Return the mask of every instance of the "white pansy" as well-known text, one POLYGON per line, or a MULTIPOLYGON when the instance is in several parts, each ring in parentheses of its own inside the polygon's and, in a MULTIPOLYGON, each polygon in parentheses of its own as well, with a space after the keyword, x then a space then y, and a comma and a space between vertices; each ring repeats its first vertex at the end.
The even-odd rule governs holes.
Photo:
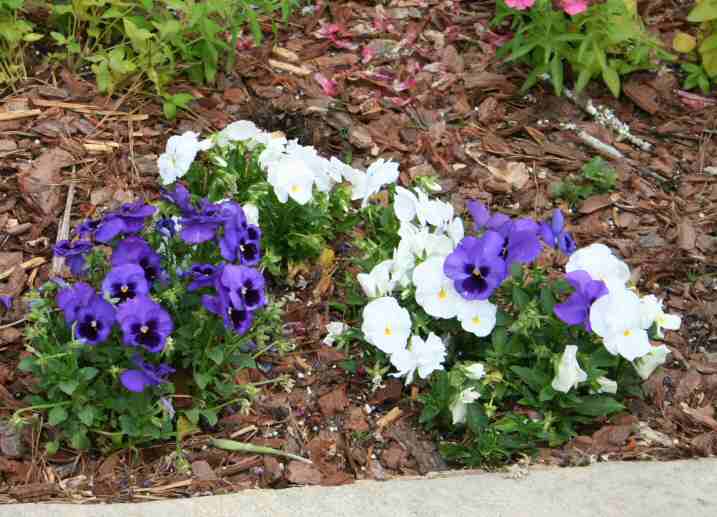
POLYGON ((619 355, 631 361, 648 353, 651 347, 647 332, 642 326, 642 317, 640 299, 635 293, 625 288, 616 289, 595 301, 590 310, 590 323, 593 331, 602 338, 606 348, 612 355, 619 355))
POLYGON ((431 257, 416 267, 413 272, 413 283, 416 287, 415 298, 417 303, 430 315, 436 318, 450 319, 456 316, 456 311, 462 299, 455 289, 453 281, 444 274, 443 269, 444 257, 431 257))
POLYGON ((258 143, 264 144, 265 148, 260 152, 258 160, 260 165, 271 174, 271 169, 287 157, 285 152, 287 141, 283 137, 267 133, 264 133, 258 136, 258 143))
POLYGON ((565 269, 568 273, 579 270, 587 271, 594 280, 600 280, 605 283, 609 291, 615 291, 625 287, 630 277, 629 267, 622 261, 616 257, 608 247, 603 244, 595 243, 589 246, 577 250, 570 256, 565 269))
POLYGON ((253 122, 246 120, 242 120, 231 123, 227 126, 216 135, 216 142, 218 146, 223 147, 228 145, 233 142, 241 141, 242 142, 256 138, 263 133, 253 122))
POLYGON ((408 222, 401 222, 398 232, 401 242, 399 246, 403 245, 406 248, 416 257, 422 256, 425 248, 426 242, 425 242, 429 233, 427 228, 420 228, 412 223, 408 222))
POLYGON ((596 380, 601 387, 596 391, 590 393, 596 393, 598 394, 603 393, 612 394, 616 394, 618 387, 617 382, 606 377, 603 376, 596 379, 596 380))
POLYGON ((386 353, 391 354, 405 349, 411 332, 411 321, 409 312, 398 304, 394 297, 382 297, 369 302, 365 307, 362 314, 363 318, 362 331, 367 341, 386 353))
POLYGON ((681 325, 681 317, 676 315, 666 314, 663 310, 663 302, 654 295, 648 295, 641 298, 642 328, 649 329, 654 322, 656 329, 656 336, 661 339, 664 337, 661 329, 674 330, 678 330, 681 325))
POLYGON ((573 345, 566 346, 558 364, 556 374, 551 384, 552 388, 556 391, 567 393, 573 388, 577 387, 579 383, 587 380, 587 373, 581 369, 577 359, 577 346, 573 345))
POLYGON ((357 279, 367 297, 372 298, 380 297, 390 293, 394 289, 395 283, 391 278, 391 273, 393 265, 393 260, 386 260, 374 266, 370 273, 361 273, 357 275, 357 279))
POLYGON ((173 183, 178 179, 184 176, 188 171, 195 159, 197 154, 201 149, 197 133, 189 131, 181 135, 175 135, 169 138, 167 142, 165 153, 160 155, 157 162, 161 179, 164 185, 168 185, 173 183))
POLYGON ((329 161, 328 172, 329 177, 336 183, 341 182, 346 175, 355 170, 349 165, 345 163, 341 160, 337 158, 332 156, 329 161))
POLYGON ((327 334, 324 338, 322 342, 329 346, 333 345, 337 337, 341 335, 349 328, 347 324, 339 321, 335 321, 327 324, 326 326, 327 334))
POLYGON ((469 388, 462 391, 456 398, 451 405, 450 408, 452 415, 452 421, 454 425, 465 423, 467 414, 467 406, 477 400, 481 396, 474 388, 469 388))
POLYGON ((446 234, 453 242, 454 247, 458 245, 463 239, 465 235, 465 232, 463 220, 459 217, 457 217, 446 227, 446 234))
POLYGON ((670 352, 666 345, 661 345, 656 347, 652 347, 648 353, 635 362, 635 368, 639 376, 644 380, 648 379, 657 368, 666 362, 667 354, 671 353, 670 352))
POLYGON ((301 161, 283 159, 272 165, 269 170, 268 179, 269 183, 274 187, 274 191, 280 202, 285 203, 290 197, 299 204, 303 205, 309 202, 312 198, 312 191, 314 180, 314 176, 311 170, 301 161))
POLYGON ((242 204, 242 208, 246 217, 247 223, 251 225, 259 225, 259 211, 257 206, 251 203, 247 203, 243 205, 242 204))
POLYGON ((392 280, 403 288, 410 286, 412 281, 412 276, 416 263, 415 255, 413 254, 407 241, 402 240, 394 250, 393 255, 393 263, 391 273, 392 280))
POLYGON ((418 202, 418 200, 415 194, 409 190, 397 185, 394 200, 394 212, 399 221, 404 222, 411 222, 416 216, 416 209, 418 202))
POLYGON ((329 172, 330 162, 324 158, 320 156, 315 148, 311 146, 303 146, 299 144, 297 140, 292 140, 287 143, 285 152, 291 159, 295 159, 304 162, 314 175, 316 186, 322 192, 329 192, 333 186, 334 182, 332 176, 329 172))
POLYGON ((431 333, 425 341, 418 335, 411 336, 411 344, 410 348, 397 350, 390 357, 391 363, 397 368, 398 372, 392 375, 396 377, 401 377, 406 376, 406 384, 410 384, 413 380, 415 373, 418 372, 419 377, 425 379, 434 371, 442 369, 442 364, 446 355, 446 350, 443 341, 436 335, 431 333))
POLYGON ((496 323, 497 307, 496 305, 487 300, 466 300, 461 297, 456 313, 463 329, 479 337, 484 337, 489 335, 494 328, 496 323))
POLYGON ((452 253, 455 247, 451 238, 444 234, 427 233, 424 237, 423 243, 425 256, 430 257, 436 256, 445 258, 447 256, 452 253))
POLYGON ((481 363, 473 363, 463 368, 467 377, 472 380, 478 380, 482 379, 485 375, 485 366, 481 363))
POLYGON ((398 163, 379 159, 372 163, 364 174, 352 168, 343 171, 344 176, 352 185, 352 200, 362 199, 362 209, 368 204, 369 198, 375 194, 385 185, 395 182, 398 178, 398 163))

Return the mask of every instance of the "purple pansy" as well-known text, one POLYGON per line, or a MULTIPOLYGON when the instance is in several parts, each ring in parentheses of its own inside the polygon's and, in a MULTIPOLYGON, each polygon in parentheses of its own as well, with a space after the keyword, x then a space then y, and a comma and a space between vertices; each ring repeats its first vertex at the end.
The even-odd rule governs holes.
POLYGON ((565 220, 561 210, 555 209, 550 220, 543 221, 540 226, 540 231, 542 239, 548 246, 558 249, 566 255, 571 255, 577 248, 575 241, 570 233, 565 230, 565 220))
POLYGON ((80 307, 77 313, 77 324, 75 329, 77 340, 83 344, 94 345, 104 342, 109 336, 115 321, 115 308, 109 303, 100 297, 95 295, 87 305, 80 307))
POLYGON ((142 268, 145 274, 147 280, 150 285, 156 280, 165 278, 166 274, 161 267, 161 258, 145 240, 137 236, 129 236, 120 242, 116 249, 112 252, 112 264, 114 267, 126 264, 136 264, 142 268))
POLYGON ((512 264, 516 262, 526 264, 531 262, 538 257, 542 249, 538 235, 539 229, 539 225, 531 219, 525 218, 520 219, 511 220, 501 226, 497 231, 504 239, 502 255, 507 264, 507 273, 509 272, 512 264))
MULTIPOLYGON (((122 384, 127 390, 138 393, 142 392, 148 387, 156 386, 167 382, 167 378, 170 374, 175 372, 175 369, 166 364, 154 365, 143 360, 139 354, 135 354, 132 358, 133 363, 136 365, 137 369, 130 369, 123 372, 120 376, 120 380, 122 384)), ((173 415, 173 407, 171 413, 173 415)))
POLYGON ((70 240, 62 240, 57 243, 54 248, 54 254, 60 257, 64 257, 73 275, 78 276, 82 276, 85 271, 85 256, 92 250, 93 245, 90 241, 84 240, 68 241, 70 240))
POLYGON ((252 266, 258 264, 261 259, 261 231, 257 226, 248 224, 243 209, 236 203, 232 202, 228 202, 223 205, 226 219, 224 225, 224 232, 222 237, 219 242, 221 254, 225 260, 233 262, 237 261, 241 264, 247 266, 252 266))
POLYGON ((90 238, 98 228, 101 223, 101 220, 86 219, 85 221, 78 226, 75 230, 75 234, 82 238, 90 238))
POLYGON ((265 281, 263 275, 255 269, 244 266, 226 265, 224 267, 217 285, 217 291, 226 290, 230 298, 237 306, 241 304, 249 310, 253 311, 266 305, 265 290, 265 281))
POLYGON ((11 310, 13 303, 13 296, 9 295, 0 295, 0 305, 2 305, 5 309, 7 311, 11 310))
POLYGON ((146 279, 145 272, 139 265, 131 263, 114 266, 104 279, 102 289, 106 297, 113 299, 118 299, 119 303, 123 303, 138 296, 143 296, 149 294, 149 285, 146 279))
POLYGON ((498 213, 491 214, 487 207, 482 203, 474 200, 467 203, 467 208, 474 222, 475 231, 488 230, 497 230, 510 221, 510 218, 504 214, 498 213))
POLYGON ((211 240, 216 236, 216 232, 224 221, 222 206, 218 204, 214 204, 205 199, 202 203, 200 211, 187 214, 181 219, 180 223, 182 227, 180 234, 181 238, 187 243, 192 244, 197 244, 211 240))
POLYGON ((582 270, 578 270, 566 274, 566 280, 575 290, 564 303, 556 304, 554 308, 554 312, 559 319, 569 325, 583 325, 586 330, 591 331, 589 315, 591 305, 599 298, 609 293, 604 282, 592 279, 588 273, 582 270))
POLYGON ((444 263, 444 274, 453 280, 456 290, 465 298, 470 300, 485 299, 489 298, 505 277, 506 271, 506 265, 501 256, 504 239, 498 232, 488 231, 481 238, 465 237, 456 248, 446 259, 444 263))
POLYGON ((211 264, 193 264, 188 273, 186 273, 181 276, 189 277, 193 280, 186 289, 191 292, 203 288, 212 287, 214 286, 218 271, 220 271, 220 268, 211 264))
POLYGON ((58 306, 63 312, 66 322, 69 324, 77 320, 78 312, 80 308, 88 305, 93 297, 97 296, 95 289, 87 283, 79 282, 72 286, 61 289, 56 296, 56 302, 58 306))
POLYGON ((117 319, 121 327, 125 344, 132 347, 141 346, 154 353, 161 352, 165 345, 167 339, 173 330, 174 326, 170 316, 160 305, 147 296, 138 296, 118 306, 117 319))
POLYGON ((185 214, 195 211, 191 203, 191 195, 187 188, 178 183, 173 191, 162 190, 161 196, 164 200, 176 205, 185 214))
POLYGON ((134 201, 136 202, 123 204, 118 211, 106 215, 101 221, 95 233, 95 239, 100 242, 106 243, 118 236, 126 234, 132 234, 140 232, 144 227, 146 219, 152 216, 156 212, 156 208, 147 204, 142 200, 134 201))
POLYGON ((155 227, 156 232, 160 234, 163 238, 169 239, 173 238, 177 234, 177 229, 175 221, 171 218, 163 217, 156 222, 155 227))
POLYGON ((235 331, 239 336, 243 335, 250 329, 253 322, 253 313, 245 307, 240 299, 238 304, 232 300, 226 290, 219 290, 217 296, 204 295, 202 298, 202 303, 207 310, 223 318, 224 322, 226 328, 235 331))

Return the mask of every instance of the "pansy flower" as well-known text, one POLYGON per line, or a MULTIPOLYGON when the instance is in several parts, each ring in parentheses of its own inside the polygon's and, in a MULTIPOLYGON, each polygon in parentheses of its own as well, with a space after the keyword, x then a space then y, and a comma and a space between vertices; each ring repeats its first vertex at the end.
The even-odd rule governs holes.
POLYGON ((78 276, 82 276, 85 272, 85 263, 86 255, 92 250, 93 246, 91 242, 86 240, 79 240, 73 241, 65 240, 61 240, 54 246, 54 254, 59 257, 64 257, 73 275, 78 276))
POLYGON ((162 217, 156 222, 155 227, 156 232, 160 234, 163 238, 169 239, 173 238, 177 232, 177 226, 175 222, 172 218, 162 217))
POLYGON ((165 278, 166 274, 161 267, 161 258, 145 240, 137 236, 130 236, 121 241, 113 252, 111 260, 113 267, 129 264, 135 264, 141 267, 145 274, 147 281, 150 285, 156 280, 165 278))
POLYGON ((238 261, 241 265, 252 266, 258 264, 261 259, 261 230, 255 225, 249 224, 245 213, 241 206, 233 201, 222 204, 225 218, 223 235, 219 242, 221 255, 225 260, 233 262, 238 261))
POLYGON ((137 233, 141 231, 145 224, 145 220, 150 217, 156 212, 156 208, 146 203, 141 199, 131 203, 123 204, 117 211, 106 215, 99 224, 95 233, 95 239, 100 242, 105 243, 109 242, 116 237, 121 235, 137 233))
POLYGON ((185 214, 180 221, 181 227, 180 236, 186 243, 193 244, 199 244, 214 239, 217 231, 225 219, 222 213, 223 209, 221 205, 212 203, 205 199, 202 201, 200 210, 185 214))
POLYGON ((66 322, 69 324, 77 320, 79 308, 88 305, 92 298, 97 296, 95 289, 89 284, 80 281, 72 286, 61 289, 56 296, 56 302, 58 306, 63 312, 66 322))
POLYGON ((78 341, 84 344, 95 345, 106 341, 110 334, 115 321, 115 308, 109 303, 100 297, 95 295, 88 304, 79 308, 77 312, 77 324, 75 328, 76 336, 78 341))
MULTIPOLYGON (((143 392, 146 388, 159 385, 167 382, 167 378, 170 374, 175 372, 175 369, 165 364, 154 365, 143 360, 139 354, 135 354, 132 359, 137 369, 129 369, 120 374, 120 380, 122 384, 127 390, 138 393, 143 392)), ((173 407, 170 413, 173 414, 173 407)), ((171 408, 171 401, 169 405, 171 408)))
POLYGON ((595 280, 585 271, 579 270, 566 274, 566 281, 574 288, 574 291, 564 303, 556 304, 553 311, 560 320, 569 325, 583 325, 588 332, 592 331, 590 323, 590 308, 595 301, 609 292, 604 282, 599 280, 595 280))
POLYGON ((161 189, 161 198, 175 205, 185 214, 192 212, 195 210, 191 202, 191 195, 188 189, 183 185, 178 183, 172 192, 165 189, 161 189))
POLYGON ((457 247, 446 259, 444 265, 444 273, 454 281, 454 285, 459 294, 469 300, 486 299, 490 297, 504 279, 506 272, 506 264, 502 257, 504 239, 498 232, 488 231, 481 238, 467 237, 462 240, 457 247))
POLYGON ((98 228, 102 221, 101 219, 94 220, 92 219, 87 219, 79 225, 73 232, 82 239, 86 238, 91 237, 98 228))
POLYGON ((123 303, 138 296, 143 296, 149 294, 149 284, 146 279, 145 272, 138 264, 127 263, 112 268, 105 278, 102 285, 102 289, 106 297, 113 299, 118 299, 119 303, 123 303))
POLYGON ((476 231, 487 230, 497 230, 506 224, 510 222, 510 217, 501 213, 491 213, 483 203, 474 200, 468 202, 466 206, 474 222, 474 227, 476 231))
POLYGON ((571 234, 565 230, 565 220, 561 211, 557 209, 553 212, 552 218, 540 224, 540 233, 543 240, 547 245, 553 248, 558 249, 565 254, 570 255, 577 250, 577 246, 571 234))
POLYGON ((203 295, 202 300, 202 304, 208 311, 223 318, 225 327, 235 332, 239 335, 243 335, 250 329, 253 322, 253 313, 245 307, 241 299, 236 299, 232 300, 227 290, 221 288, 216 296, 203 295))
POLYGON ((214 286, 217 275, 220 268, 211 264, 195 264, 191 266, 190 270, 183 275, 183 277, 188 277, 192 279, 192 281, 188 286, 187 290, 191 292, 200 289, 214 286))
POLYGON ((124 344, 134 347, 141 346, 154 354, 162 351, 169 336, 174 329, 174 325, 170 316, 160 305, 147 296, 138 296, 118 306, 117 319, 122 328, 124 344))
POLYGON ((236 306, 242 305, 251 311, 261 308, 266 304, 265 289, 265 281, 263 275, 255 269, 243 266, 229 265, 225 265, 216 284, 217 291, 225 291, 229 297, 236 306))

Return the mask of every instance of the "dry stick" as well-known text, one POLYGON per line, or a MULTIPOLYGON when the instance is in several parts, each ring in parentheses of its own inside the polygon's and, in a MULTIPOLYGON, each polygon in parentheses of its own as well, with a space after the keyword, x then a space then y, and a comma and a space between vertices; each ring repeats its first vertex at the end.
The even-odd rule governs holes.
POLYGON ((585 131, 578 128, 574 123, 559 123, 559 127, 563 130, 573 131, 583 143, 592 148, 601 154, 606 155, 614 159, 625 159, 625 156, 617 149, 611 145, 603 142, 585 131))
POLYGON ((33 109, 31 110, 24 110, 16 111, 0 112, 0 121, 7 121, 37 116, 43 112, 38 109, 33 109))
MULTIPOLYGON (((73 180, 70 184, 68 191, 65 208, 61 224, 59 228, 56 242, 69 239, 69 235, 70 215, 74 198, 75 188, 74 178, 75 174, 75 169, 73 166, 73 180)), ((56 255, 53 258, 52 267, 51 271, 53 276, 57 276, 61 271, 64 264, 64 258, 56 255)))

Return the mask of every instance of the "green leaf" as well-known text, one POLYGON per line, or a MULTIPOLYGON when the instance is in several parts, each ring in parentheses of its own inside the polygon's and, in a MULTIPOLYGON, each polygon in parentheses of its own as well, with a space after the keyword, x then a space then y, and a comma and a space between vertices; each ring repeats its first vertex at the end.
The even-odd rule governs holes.
POLYGON ((201 413, 205 418, 206 419, 209 426, 211 427, 215 426, 218 421, 218 416, 216 411, 211 409, 205 409, 201 411, 201 413))
POLYGON ((58 387, 65 393, 70 396, 75 392, 79 385, 79 381, 75 380, 66 380, 68 381, 63 381, 58 384, 58 387))
POLYGON ((83 424, 89 427, 93 424, 95 417, 95 409, 91 406, 87 406, 78 413, 78 417, 83 424))
POLYGON ((530 297, 527 292, 518 286, 514 286, 512 292, 512 299, 514 303, 518 309, 522 309, 526 307, 530 302, 530 297))
POLYGON ((689 22, 703 22, 717 19, 717 0, 701 0, 689 14, 687 18, 689 22))
POLYGON ((50 426, 55 426, 63 422, 68 418, 68 414, 65 408, 61 406, 58 406, 51 409, 48 414, 48 422, 50 426))
POLYGON ((613 398, 608 396, 591 396, 582 398, 581 402, 574 405, 573 408, 578 413, 584 415, 597 417, 598 416, 604 416, 624 410, 624 405, 613 398))
POLYGON ((91 445, 90 441, 87 436, 86 430, 81 430, 74 433, 71 438, 71 444, 73 448, 80 450, 88 449, 91 445))
POLYGON ((178 107, 183 109, 187 107, 190 102, 194 100, 194 96, 188 93, 179 93, 171 96, 171 101, 178 107))
POLYGON ((95 378, 99 372, 100 371, 96 368, 92 367, 83 367, 85 368, 81 368, 79 372, 81 377, 85 381, 89 381, 95 378))
POLYGON ((474 434, 478 434, 485 429, 489 422, 489 419, 485 413, 482 403, 472 403, 467 405, 466 420, 466 425, 474 434))
POLYGON ((134 48, 139 52, 145 51, 148 46, 147 41, 152 38, 152 34, 147 30, 138 28, 136 24, 125 17, 123 21, 126 35, 130 40, 134 48))
POLYGON ((554 88, 556 95, 560 96, 562 92, 563 87, 564 75, 563 77, 564 70, 562 60, 557 52, 553 57, 551 61, 550 67, 551 71, 551 76, 554 88))
POLYGON ((349 359, 351 360, 345 360, 338 363, 339 366, 343 369, 352 374, 355 374, 357 370, 358 366, 357 361, 353 359, 349 359))
POLYGON ((190 423, 194 424, 198 424, 200 413, 199 415, 199 410, 195 408, 188 410, 184 413, 187 419, 190 423))
POLYGON ((713 33, 701 43, 699 49, 700 53, 705 53, 717 49, 717 33, 713 33))
POLYGON ((164 115, 168 120, 172 120, 176 117, 177 111, 177 106, 173 102, 169 101, 164 101, 163 106, 163 111, 164 115))
POLYGON ((45 450, 48 456, 51 456, 57 453, 60 447, 60 443, 59 440, 54 440, 46 442, 45 446, 45 450))
POLYGON ((552 314, 553 312, 556 301, 551 288, 547 286, 542 286, 540 293, 540 298, 542 309, 545 314, 552 314))
POLYGON ((592 71, 587 67, 580 70, 576 84, 575 89, 577 93, 582 92, 589 82, 592 76, 592 71))
POLYGON ((602 69, 602 77, 604 81, 610 90, 614 97, 619 97, 620 93, 620 78, 617 72, 613 67, 607 67, 602 69))
POLYGON ((28 372, 31 371, 36 361, 35 357, 33 356, 27 356, 22 359, 18 364, 18 369, 24 372, 28 372))
POLYGON ((518 366, 512 366, 511 370, 515 373, 535 391, 540 392, 550 381, 548 374, 542 371, 530 368, 518 366))
POLYGON ((224 359, 224 350, 220 347, 216 347, 207 351, 207 356, 217 365, 221 365, 224 359))

